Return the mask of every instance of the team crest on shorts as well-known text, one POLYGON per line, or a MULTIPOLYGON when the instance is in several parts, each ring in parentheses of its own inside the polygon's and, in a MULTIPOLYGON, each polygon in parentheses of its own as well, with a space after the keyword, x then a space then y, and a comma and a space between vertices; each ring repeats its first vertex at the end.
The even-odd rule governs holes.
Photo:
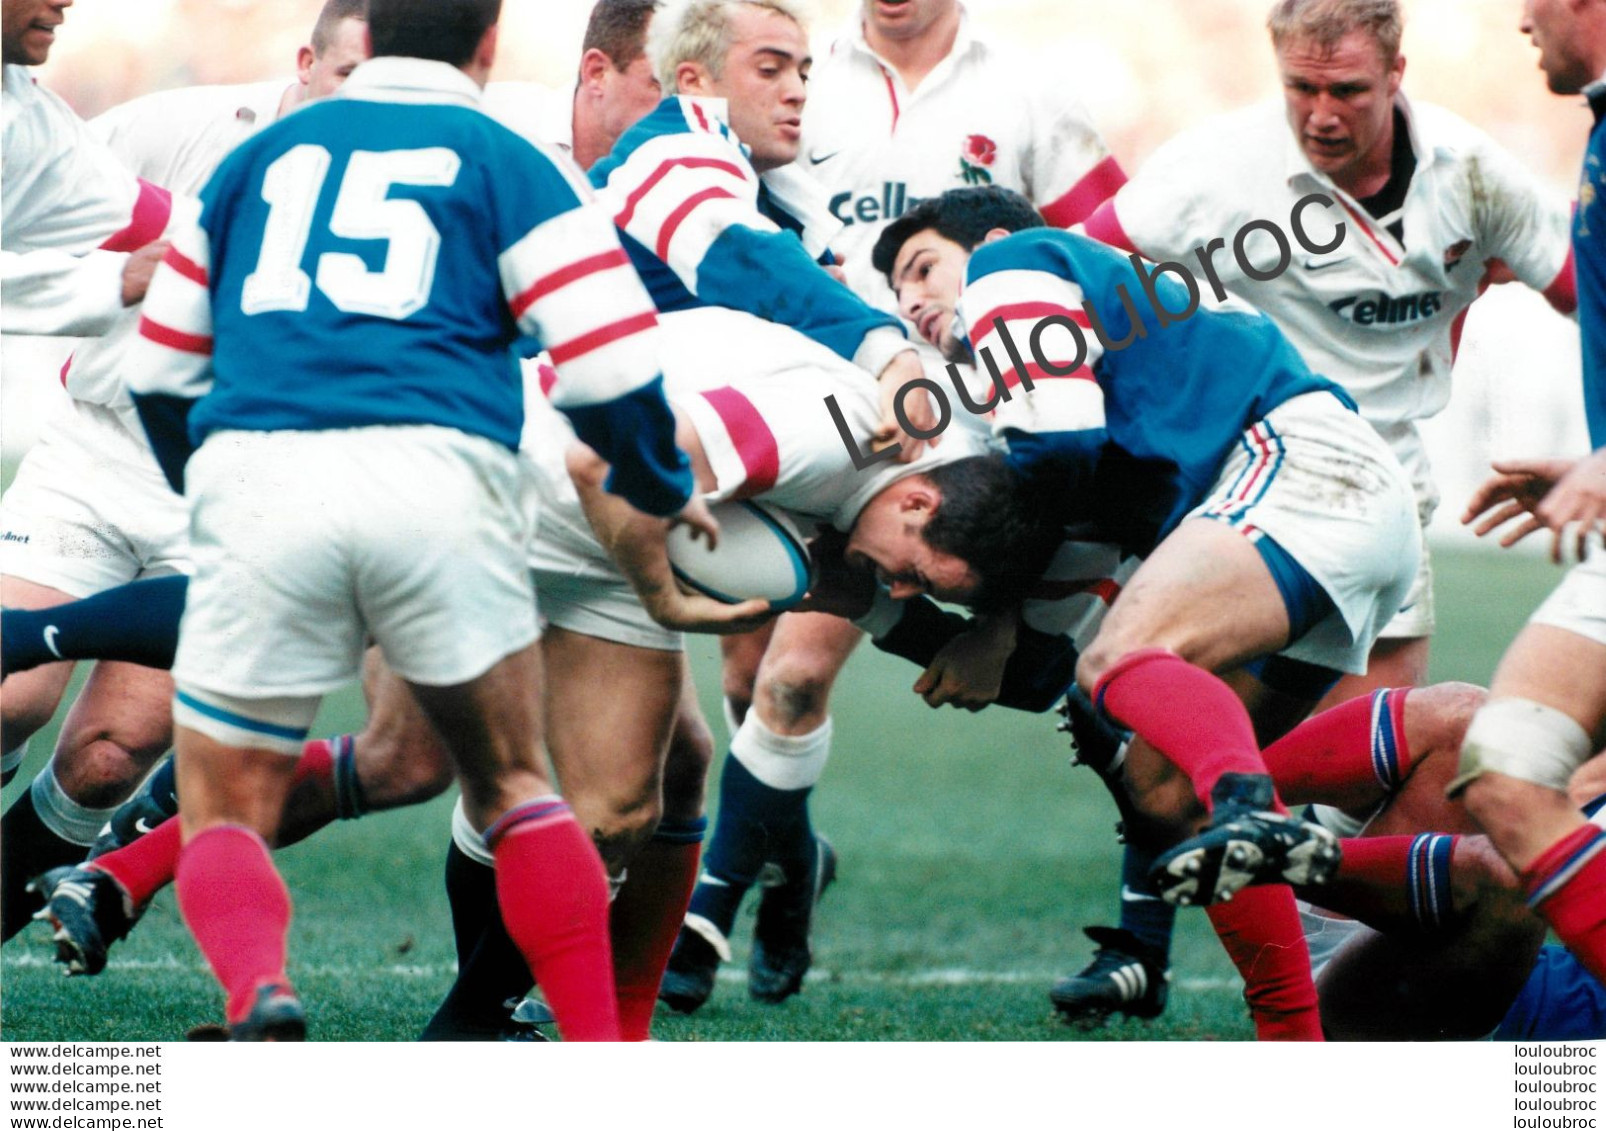
POLYGON ((962 146, 960 158, 960 176, 967 185, 989 185, 993 183, 992 175, 988 170, 996 161, 997 144, 983 134, 973 134, 966 137, 962 146))

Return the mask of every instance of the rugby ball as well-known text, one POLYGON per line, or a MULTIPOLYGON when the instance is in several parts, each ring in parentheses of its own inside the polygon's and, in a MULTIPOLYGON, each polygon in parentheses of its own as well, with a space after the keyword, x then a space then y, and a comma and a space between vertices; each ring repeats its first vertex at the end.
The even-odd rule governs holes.
POLYGON ((718 547, 711 552, 705 539, 692 540, 690 528, 678 525, 668 533, 668 555, 675 576, 691 588, 724 603, 733 604, 756 598, 766 599, 777 612, 790 608, 801 601, 813 583, 812 563, 801 532, 791 518, 781 509, 746 500, 734 500, 713 504, 710 509, 720 528, 718 547))

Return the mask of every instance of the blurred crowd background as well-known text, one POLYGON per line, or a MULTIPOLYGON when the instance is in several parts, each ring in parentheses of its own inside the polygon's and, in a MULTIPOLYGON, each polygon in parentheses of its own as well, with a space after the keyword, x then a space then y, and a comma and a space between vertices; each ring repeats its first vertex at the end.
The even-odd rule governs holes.
MULTIPOLYGON (((1214 114, 1278 94, 1278 79, 1263 23, 1269 0, 966 0, 973 17, 1083 97, 1122 164, 1135 170, 1165 138, 1214 114)), ((181 85, 244 82, 290 74, 322 0, 76 0, 50 60, 37 76, 87 117, 142 93, 181 85)), ((1446 493, 1435 533, 1454 536, 1455 518, 1492 457, 1582 452, 1585 448, 1575 328, 1519 285, 1497 288, 1474 306, 1463 341, 1451 410, 1430 425, 1428 440, 1446 493)), ((1572 199, 1590 120, 1581 99, 1555 97, 1546 90, 1533 47, 1517 29, 1522 0, 1405 0, 1406 93, 1446 106, 1485 129, 1567 199, 1572 199)), ((558 88, 570 84, 591 0, 505 0, 498 78, 535 80, 558 88)), ((8 339, 0 362, 4 396, 0 438, 6 463, 13 464, 60 393, 54 380, 69 344, 8 339)), ((859 0, 813 0, 817 51, 850 24, 859 0)))

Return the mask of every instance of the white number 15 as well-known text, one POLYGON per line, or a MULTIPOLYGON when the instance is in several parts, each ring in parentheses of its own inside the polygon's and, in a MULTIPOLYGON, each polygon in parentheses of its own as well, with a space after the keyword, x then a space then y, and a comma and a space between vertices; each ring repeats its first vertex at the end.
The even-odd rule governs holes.
MULTIPOLYGON (((440 233, 417 200, 386 198, 392 185, 448 187, 455 182, 462 163, 458 153, 442 147, 412 150, 352 152, 329 219, 328 232, 344 239, 388 241, 382 270, 370 271, 359 255, 325 251, 316 262, 316 286, 341 311, 402 320, 428 303, 440 248, 440 233)), ((332 156, 324 146, 303 144, 290 149, 267 167, 261 193, 270 208, 256 269, 244 280, 241 303, 244 314, 306 310, 314 280, 300 267, 332 156)))

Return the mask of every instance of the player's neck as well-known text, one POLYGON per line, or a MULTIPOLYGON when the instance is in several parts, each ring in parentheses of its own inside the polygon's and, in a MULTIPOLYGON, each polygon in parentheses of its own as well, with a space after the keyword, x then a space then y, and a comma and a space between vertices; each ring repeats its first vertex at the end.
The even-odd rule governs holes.
POLYGON ((578 89, 572 102, 571 117, 571 155, 575 163, 583 170, 587 170, 610 151, 616 138, 609 138, 598 120, 600 116, 594 112, 591 104, 581 96, 578 89))
POLYGON ((864 26, 866 41, 873 51, 897 71, 906 88, 912 91, 953 51, 962 18, 957 4, 941 22, 932 26, 926 33, 910 39, 893 39, 880 35, 869 21, 864 26))
POLYGON ((1395 142, 1395 130, 1400 124, 1397 119, 1391 116, 1390 124, 1367 154, 1341 175, 1332 177, 1333 183, 1356 200, 1363 200, 1380 192, 1387 186, 1393 174, 1393 154, 1395 142))
POLYGON ((306 87, 301 81, 296 81, 289 84, 282 94, 277 109, 276 118, 282 118, 293 110, 299 107, 305 100, 306 87))

